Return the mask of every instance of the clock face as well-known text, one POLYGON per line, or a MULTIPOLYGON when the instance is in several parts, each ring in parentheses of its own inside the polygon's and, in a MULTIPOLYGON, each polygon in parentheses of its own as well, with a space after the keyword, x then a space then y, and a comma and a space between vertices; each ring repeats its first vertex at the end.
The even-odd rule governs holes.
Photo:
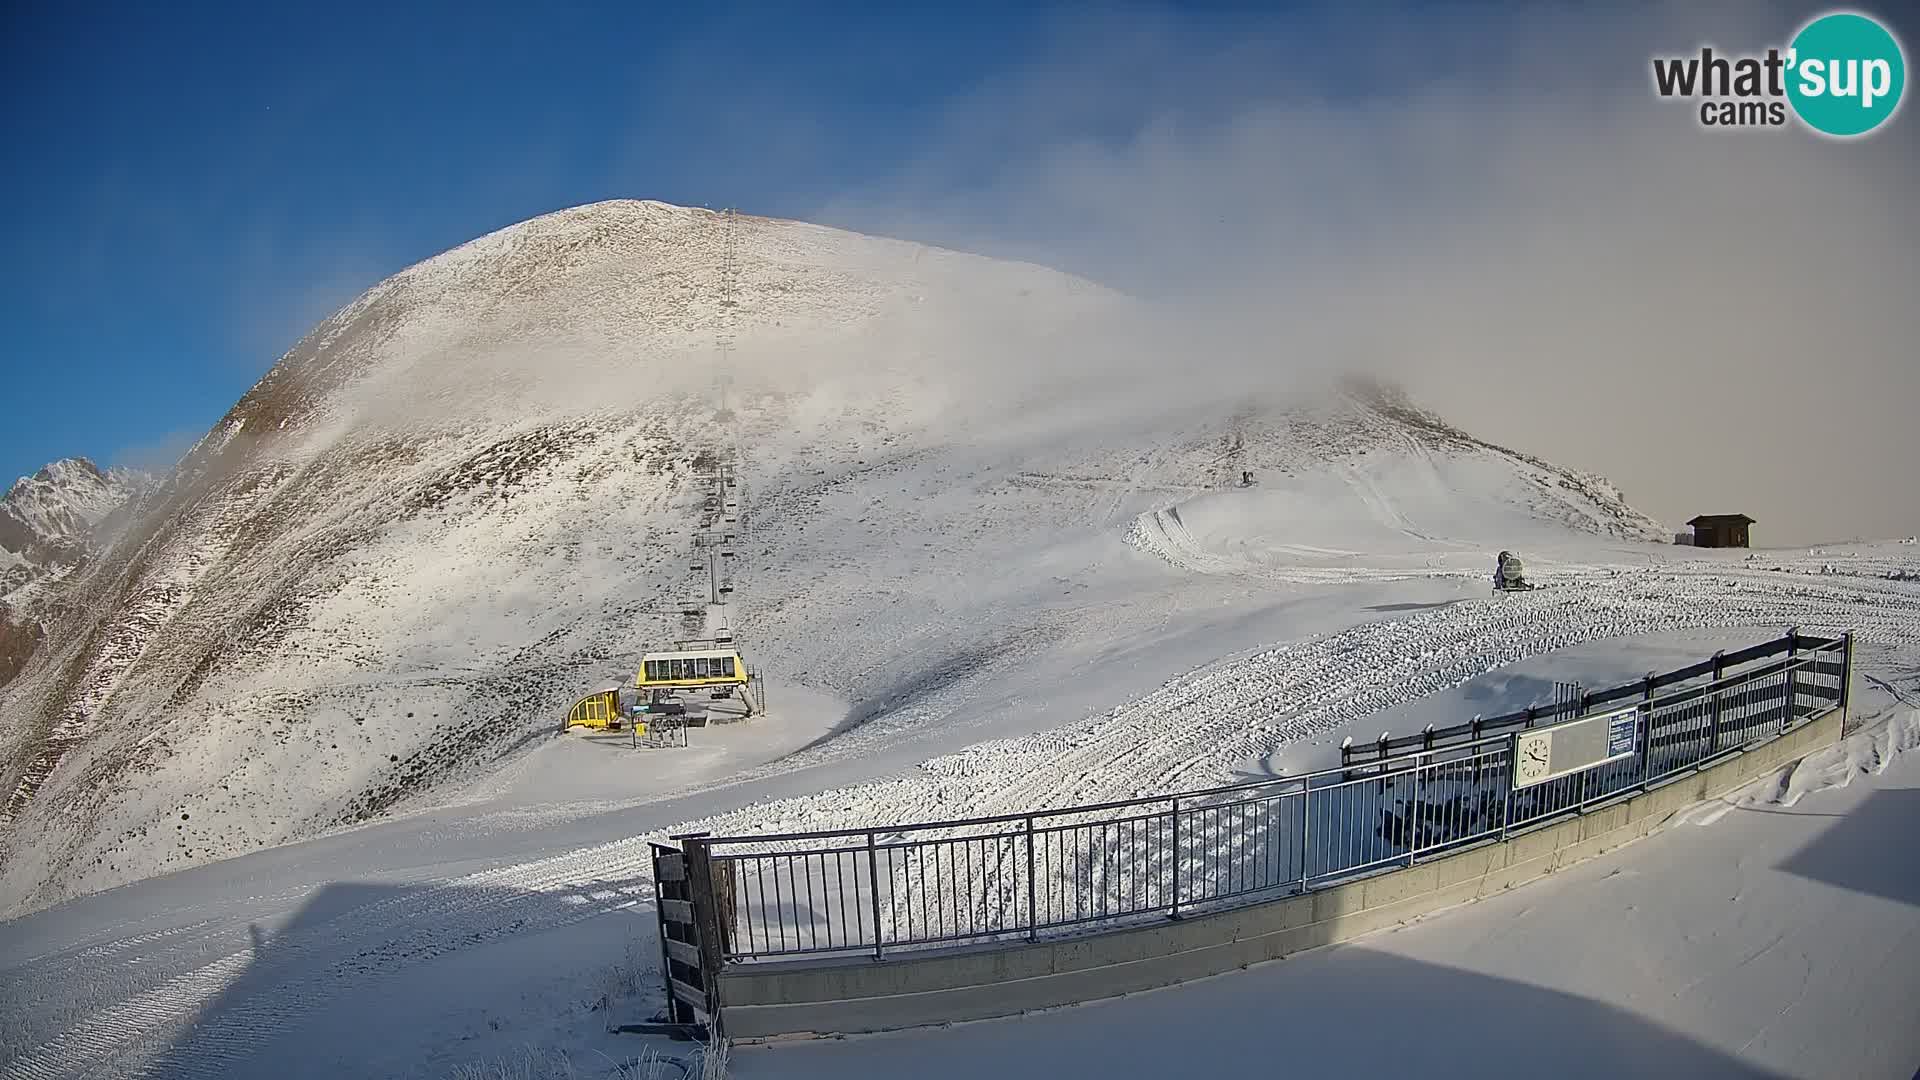
POLYGON ((1549 767, 1549 738, 1544 735, 1522 736, 1516 743, 1516 774, 1520 779, 1529 780, 1537 779, 1545 775, 1549 767))

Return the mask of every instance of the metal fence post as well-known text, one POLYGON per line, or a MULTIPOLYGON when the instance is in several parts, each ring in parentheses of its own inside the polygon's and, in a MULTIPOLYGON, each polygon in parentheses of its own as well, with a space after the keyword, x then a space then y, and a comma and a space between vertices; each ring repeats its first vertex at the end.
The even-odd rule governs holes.
POLYGON ((1841 681, 1838 704, 1843 711, 1843 722, 1850 717, 1850 692, 1853 668, 1854 642, 1854 632, 1848 631, 1843 635, 1841 681))
POLYGON ((1031 814, 1025 820, 1025 834, 1027 854, 1027 890, 1029 906, 1029 941, 1037 941, 1038 924, 1035 841, 1034 821, 1031 814))
POLYGON ((1300 891, 1305 894, 1310 879, 1311 833, 1310 798, 1312 781, 1310 776, 1303 782, 1302 803, 1302 826, 1301 835, 1302 869, 1300 891))
POLYGON ((1421 774, 1423 767, 1416 758, 1416 764, 1412 770, 1412 794, 1408 812, 1408 841, 1409 845, 1408 860, 1409 868, 1414 864, 1418 847, 1420 811, 1419 803, 1421 774))
MULTIPOLYGON (((1578 786, 1579 792, 1577 807, 1584 807, 1589 798, 1589 784, 1593 769, 1586 769, 1579 774, 1578 786)), ((1590 693, 1583 688, 1577 689, 1571 700, 1578 716, 1585 716, 1588 710, 1590 693)))
POLYGON ((1179 799, 1176 795, 1171 801, 1171 871, 1172 879, 1171 902, 1169 917, 1173 919, 1179 919, 1181 856, 1179 806, 1179 799))
POLYGON ((1725 671, 1725 657, 1724 650, 1714 653, 1711 689, 1709 693, 1710 708, 1709 733, 1709 744, 1706 756, 1710 756, 1718 751, 1720 740, 1723 704, 1723 683, 1725 671))
POLYGON ((1509 733, 1505 738, 1507 763, 1503 813, 1500 835, 1503 843, 1506 839, 1512 818, 1514 789, 1517 776, 1517 734, 1509 733))
POLYGON ((1643 729, 1642 737, 1643 757, 1640 785, 1643 789, 1650 779, 1651 771, 1654 708, 1653 703, 1655 692, 1655 675, 1650 672, 1645 679, 1643 712, 1640 722, 1643 729))
POLYGON ((881 959, 883 947, 877 864, 878 851, 874 832, 870 830, 867 834, 867 850, 869 865, 870 895, 870 906, 874 929, 874 956, 876 960, 881 959))
POLYGON ((1796 712, 1796 679, 1794 663, 1797 655, 1799 628, 1795 626, 1789 629, 1787 637, 1787 655, 1788 663, 1784 673, 1785 681, 1785 705, 1783 717, 1780 726, 1783 731, 1792 725, 1796 712))

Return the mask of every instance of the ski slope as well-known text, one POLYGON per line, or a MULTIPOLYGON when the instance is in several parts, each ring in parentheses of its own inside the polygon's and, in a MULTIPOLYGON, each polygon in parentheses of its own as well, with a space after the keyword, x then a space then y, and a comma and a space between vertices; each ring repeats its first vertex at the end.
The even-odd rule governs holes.
MULTIPOLYGON (((761 764, 736 760, 730 777, 695 776, 681 793, 608 801, 601 773, 569 808, 564 770, 533 782, 561 754, 604 754, 576 740, 543 747, 520 780, 477 789, 438 808, 116 889, 0 925, 0 963, 6 966, 5 1076, 245 1076, 252 1063, 272 1062, 271 1074, 436 1076, 455 1063, 503 1056, 528 1039, 585 1054, 638 1051, 603 1031, 608 1012, 587 1007, 631 951, 634 994, 614 994, 628 1018, 647 1011, 652 943, 645 838, 688 828, 806 828, 1054 804, 1229 777, 1269 753, 1450 694, 1501 694, 1517 668, 1556 675, 1555 654, 1575 645, 1575 666, 1586 673, 1656 666, 1664 656, 1750 641, 1790 623, 1855 628, 1864 670, 1920 701, 1920 625, 1912 583, 1864 575, 1911 565, 1912 548, 1887 544, 1778 558, 1778 570, 1707 558, 1655 575, 1595 563, 1582 572, 1579 591, 1491 599, 1477 582, 1366 583, 1271 597, 1263 585, 1234 600, 1203 576, 1154 600, 1198 590, 1210 601, 1183 620, 1219 658, 1142 695, 1065 725, 932 754, 949 735, 889 733, 882 719, 808 750, 761 764), (1270 645, 1239 650, 1250 627, 1270 645), (1818 572, 1839 560, 1861 576, 1818 572)), ((1913 744, 1920 722, 1876 688, 1884 742, 1809 771, 1829 784, 1913 744)), ((1120 688, 1139 654, 1116 646, 1079 668, 1087 680, 1120 688)), ((1037 711, 1055 677, 1036 671, 999 689, 1037 711)), ((1058 646, 1093 658, 1093 624, 1058 646)))

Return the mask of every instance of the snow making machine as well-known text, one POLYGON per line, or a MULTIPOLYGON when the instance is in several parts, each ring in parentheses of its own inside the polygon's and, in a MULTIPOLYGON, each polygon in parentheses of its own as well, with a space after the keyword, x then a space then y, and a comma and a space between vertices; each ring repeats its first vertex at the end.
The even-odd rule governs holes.
POLYGON ((1525 579, 1523 565, 1520 559, 1509 551, 1501 551, 1498 556, 1496 567, 1493 577, 1493 589, 1495 593, 1532 590, 1536 586, 1525 579))

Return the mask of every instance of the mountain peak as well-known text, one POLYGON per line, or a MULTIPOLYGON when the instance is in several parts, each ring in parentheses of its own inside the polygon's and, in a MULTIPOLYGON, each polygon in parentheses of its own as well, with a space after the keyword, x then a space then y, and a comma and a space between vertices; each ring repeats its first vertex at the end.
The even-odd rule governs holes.
POLYGON ((104 483, 107 475, 92 460, 84 456, 74 456, 58 459, 49 463, 30 476, 19 477, 9 489, 9 497, 35 484, 62 486, 76 481, 104 483))
POLYGON ((77 565, 97 548, 96 528, 119 508, 153 488, 156 480, 145 472, 127 469, 103 470, 89 458, 78 456, 55 460, 29 476, 19 478, 0 499, 0 597, 6 597, 58 567, 77 565))

